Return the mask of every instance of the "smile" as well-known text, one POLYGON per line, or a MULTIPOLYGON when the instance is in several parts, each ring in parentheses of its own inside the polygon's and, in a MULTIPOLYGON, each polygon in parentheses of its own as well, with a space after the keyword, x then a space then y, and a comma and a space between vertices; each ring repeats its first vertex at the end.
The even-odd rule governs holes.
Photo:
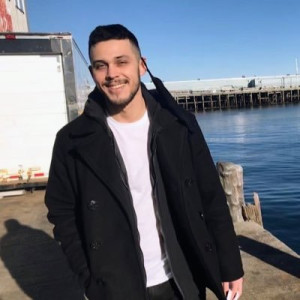
POLYGON ((110 89, 117 89, 122 87, 126 85, 124 84, 120 84, 116 85, 112 85, 108 86, 110 89))

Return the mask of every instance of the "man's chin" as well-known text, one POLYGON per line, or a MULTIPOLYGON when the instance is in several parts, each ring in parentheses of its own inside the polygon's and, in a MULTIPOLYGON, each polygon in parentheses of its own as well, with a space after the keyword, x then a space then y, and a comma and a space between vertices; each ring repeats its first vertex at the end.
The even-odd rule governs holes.
POLYGON ((100 90, 105 96, 105 97, 110 104, 113 105, 123 105, 129 102, 131 97, 129 94, 127 97, 123 95, 123 96, 116 94, 110 93, 106 91, 102 90, 100 90))
POLYGON ((121 111, 132 101, 132 97, 120 99, 121 98, 115 99, 117 98, 110 98, 106 96, 106 102, 108 109, 112 112, 116 113, 121 111))
POLYGON ((113 110, 117 110, 119 111, 126 107, 134 98, 136 95, 138 91, 138 85, 136 89, 133 93, 132 93, 125 95, 116 95, 110 93, 104 90, 100 89, 99 89, 101 93, 105 96, 107 106, 113 109, 113 110))
POLYGON ((109 97, 107 96, 106 98, 110 105, 115 106, 123 106, 128 104, 129 102, 130 104, 131 98, 115 98, 109 97))

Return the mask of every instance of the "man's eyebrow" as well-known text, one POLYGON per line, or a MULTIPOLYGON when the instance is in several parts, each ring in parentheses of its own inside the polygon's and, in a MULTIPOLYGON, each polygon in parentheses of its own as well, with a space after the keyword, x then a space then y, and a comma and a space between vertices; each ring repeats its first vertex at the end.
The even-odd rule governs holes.
POLYGON ((93 59, 92 64, 99 63, 105 63, 105 61, 103 60, 94 60, 93 59))
POLYGON ((128 58, 130 57, 127 55, 121 55, 119 56, 118 56, 114 59, 128 58))
MULTIPOLYGON (((124 58, 128 58, 131 56, 125 55, 122 55, 115 57, 114 60, 122 59, 124 58)), ((106 61, 101 59, 96 60, 92 61, 92 64, 99 63, 106 63, 106 61)))

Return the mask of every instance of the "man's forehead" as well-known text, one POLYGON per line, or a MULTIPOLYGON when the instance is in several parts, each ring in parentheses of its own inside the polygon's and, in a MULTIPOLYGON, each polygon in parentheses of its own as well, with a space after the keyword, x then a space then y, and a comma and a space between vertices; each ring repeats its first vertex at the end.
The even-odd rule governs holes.
POLYGON ((116 39, 111 39, 113 40, 103 41, 97 43, 91 47, 91 54, 96 59, 100 56, 112 58, 115 58, 127 56, 131 56, 138 53, 137 52, 137 51, 130 41, 129 39, 124 39, 120 40, 116 39))
POLYGON ((110 39, 112 40, 105 41, 101 41, 97 43, 93 46, 92 47, 93 50, 106 51, 127 51, 125 50, 132 52, 133 48, 132 44, 131 43, 128 39, 124 39, 120 40, 116 39, 110 39))

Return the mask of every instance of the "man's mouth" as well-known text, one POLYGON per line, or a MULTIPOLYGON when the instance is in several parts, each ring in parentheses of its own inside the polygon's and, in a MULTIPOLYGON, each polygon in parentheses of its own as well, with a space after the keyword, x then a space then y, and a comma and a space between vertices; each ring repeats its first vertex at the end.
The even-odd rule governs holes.
POLYGON ((108 88, 113 89, 118 89, 126 85, 124 84, 126 83, 121 83, 123 84, 109 85, 108 84, 108 88))
POLYGON ((115 90, 122 88, 127 84, 127 81, 110 81, 112 82, 107 82, 104 84, 108 89, 115 90))

